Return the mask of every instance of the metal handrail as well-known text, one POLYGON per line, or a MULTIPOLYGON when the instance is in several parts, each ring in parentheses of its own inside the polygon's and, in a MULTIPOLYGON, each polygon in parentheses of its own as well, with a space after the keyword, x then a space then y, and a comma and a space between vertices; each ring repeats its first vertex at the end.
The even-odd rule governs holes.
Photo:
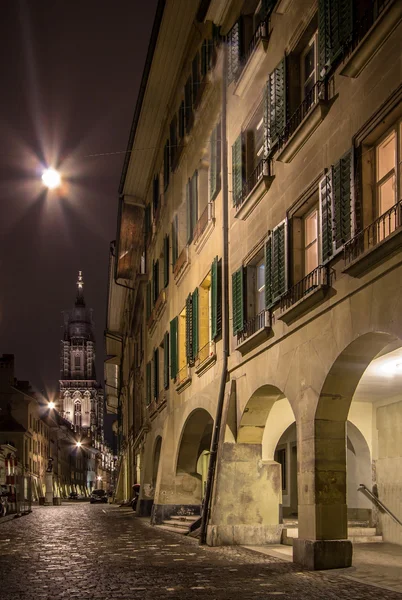
POLYGON ((271 312, 267 309, 263 309, 262 311, 247 321, 244 325, 243 329, 238 333, 237 340, 237 345, 241 344, 244 341, 262 329, 271 327, 271 312))
POLYGON ((281 297, 281 310, 283 311, 289 308, 307 295, 319 286, 329 286, 330 284, 331 275, 327 265, 319 265, 291 288, 281 297))
POLYGON ((344 46, 343 51, 344 58, 345 57, 349 56, 356 48, 387 7, 392 0, 377 0, 373 2, 360 18, 356 20, 353 29, 353 31, 349 39, 344 46))
POLYGON ((262 158, 254 170, 244 183, 242 189, 241 194, 238 198, 236 205, 238 210, 258 183, 262 180, 264 176, 270 176, 270 162, 267 158, 262 158))
POLYGON ((402 526, 402 522, 380 501, 369 489, 364 484, 360 484, 358 490, 358 491, 362 491, 368 495, 373 502, 374 502, 385 512, 396 522, 400 525, 402 526))

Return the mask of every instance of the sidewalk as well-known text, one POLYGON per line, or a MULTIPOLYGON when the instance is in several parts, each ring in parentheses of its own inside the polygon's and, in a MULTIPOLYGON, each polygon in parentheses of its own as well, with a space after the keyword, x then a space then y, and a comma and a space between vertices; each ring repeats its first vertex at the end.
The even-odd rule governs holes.
MULTIPOLYGON (((369 544, 356 544, 353 548, 353 566, 348 569, 337 569, 325 572, 329 575, 341 575, 352 580, 395 592, 402 593, 402 546, 386 543, 373 543, 369 544)), ((292 547, 283 545, 271 545, 269 546, 244 546, 248 549, 258 553, 276 557, 288 562, 292 561, 292 547)))

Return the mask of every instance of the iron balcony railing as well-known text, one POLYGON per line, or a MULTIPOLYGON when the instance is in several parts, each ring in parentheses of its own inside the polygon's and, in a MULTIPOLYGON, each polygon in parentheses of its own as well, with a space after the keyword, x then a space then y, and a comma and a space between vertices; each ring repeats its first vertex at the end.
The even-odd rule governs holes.
POLYGON ((203 212, 197 222, 194 229, 193 238, 194 243, 196 243, 202 234, 205 230, 208 224, 212 218, 212 212, 213 208, 212 202, 209 202, 205 208, 203 212))
POLYGON ((379 217, 372 223, 356 235, 348 242, 344 245, 344 256, 345 264, 348 265, 364 253, 376 246, 401 227, 402 223, 402 200, 397 203, 379 217))
POLYGON ((186 245, 182 250, 173 266, 173 269, 174 277, 178 277, 177 276, 183 267, 187 264, 188 260, 188 246, 186 245))
POLYGON ((270 176, 270 163, 269 159, 264 158, 260 160, 257 166, 251 174, 243 184, 241 194, 237 201, 237 209, 239 209, 245 201, 249 195, 256 186, 263 178, 265 176, 270 176))
POLYGON ((259 23, 242 58, 240 67, 236 75, 236 79, 239 79, 240 76, 254 52, 260 41, 264 40, 268 40, 269 28, 269 18, 265 18, 264 20, 259 23))
POLYGON ((189 373, 190 373, 188 365, 186 364, 185 366, 180 369, 177 373, 175 382, 176 386, 178 386, 184 382, 188 379, 189 379, 189 373))
POLYGON ((212 341, 210 341, 202 347, 198 352, 196 357, 195 358, 195 366, 197 367, 204 363, 207 359, 215 354, 215 343, 212 341))
POLYGON ((300 281, 288 290, 281 298, 280 303, 280 307, 283 312, 295 304, 308 294, 318 287, 321 286, 330 286, 330 272, 328 266, 320 265, 312 271, 300 281))
POLYGON ((265 309, 247 321, 244 325, 242 331, 238 333, 237 338, 237 345, 241 344, 244 341, 262 329, 271 327, 271 314, 269 310, 265 309))
POLYGON ((319 79, 312 88, 306 95, 303 101, 288 120, 283 130, 279 135, 278 144, 278 148, 281 149, 288 142, 290 138, 299 126, 304 120, 313 108, 317 105, 320 100, 325 101, 328 99, 327 94, 327 83, 325 79, 319 79))
POLYGON ((373 0, 372 2, 368 2, 368 7, 361 17, 357 17, 354 23, 352 34, 344 46, 343 53, 344 58, 350 55, 360 43, 379 17, 387 7, 393 0, 373 0))

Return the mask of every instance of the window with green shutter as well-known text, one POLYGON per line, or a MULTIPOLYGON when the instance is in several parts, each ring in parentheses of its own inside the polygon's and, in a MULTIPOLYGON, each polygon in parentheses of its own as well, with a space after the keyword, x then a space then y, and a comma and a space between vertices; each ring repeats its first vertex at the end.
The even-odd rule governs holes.
POLYGON ((340 248, 351 238, 351 214, 352 162, 352 151, 350 150, 334 165, 333 172, 334 217, 334 238, 335 251, 340 248))
POLYGON ((195 171, 192 178, 188 180, 186 187, 187 218, 187 239, 189 244, 191 243, 196 225, 198 217, 198 171, 195 171))
POLYGON ((159 260, 155 261, 153 261, 152 280, 152 301, 153 305, 155 304, 159 296, 159 260))
POLYGON ((209 169, 210 201, 215 199, 221 188, 221 123, 219 122, 212 132, 210 140, 210 165, 209 169))
POLYGON ((192 356, 194 360, 198 353, 199 347, 199 336, 198 323, 199 319, 198 310, 198 296, 199 298, 198 288, 196 288, 192 295, 192 356))
POLYGON ((164 190, 166 191, 168 187, 169 183, 170 173, 170 147, 169 140, 167 140, 164 147, 164 190))
POLYGON ((165 390, 169 388, 169 333, 165 331, 164 337, 164 341, 163 345, 164 349, 164 388, 165 390))
POLYGON ((150 361, 146 365, 146 405, 149 406, 151 402, 151 370, 152 366, 150 361))
POLYGON ((242 50, 242 24, 240 18, 234 25, 227 35, 228 53, 228 75, 227 80, 230 84, 236 77, 240 69, 241 64, 242 50))
POLYGON ((244 175, 243 156, 243 137, 241 133, 236 140, 232 147, 232 187, 233 205, 236 206, 240 203, 242 198, 243 180, 244 175))
POLYGON ((148 321, 151 315, 152 305, 152 286, 151 281, 148 281, 146 287, 146 320, 148 321))
POLYGON ((279 64, 269 76, 266 86, 265 95, 264 125, 265 131, 265 140, 266 154, 270 154, 279 140, 279 137, 285 126, 287 113, 286 108, 286 63, 284 57, 279 64))
POLYGON ((171 379, 175 379, 177 375, 178 369, 178 317, 176 317, 170 321, 170 373, 171 379))
POLYGON ((176 214, 173 219, 172 224, 172 265, 174 266, 177 260, 178 256, 178 215, 176 214))
POLYGON ((321 236, 321 262, 324 263, 331 258, 333 253, 332 232, 332 171, 330 170, 319 183, 319 200, 320 214, 321 236))
POLYGON ((215 340, 221 333, 222 327, 222 304, 221 299, 222 295, 221 284, 221 263, 216 256, 211 266, 211 339, 215 340))
POLYGON ((350 42, 353 34, 353 0, 319 0, 318 11, 319 33, 319 69, 321 79, 325 76, 329 69, 336 61, 342 57, 344 49, 350 42))
POLYGON ((169 283, 169 237, 167 234, 164 238, 164 249, 163 253, 164 265, 164 285, 165 289, 168 285, 169 283))
POLYGON ((244 268, 242 267, 232 274, 232 304, 233 326, 233 334, 235 335, 243 330, 244 324, 244 274, 243 276, 244 268))
POLYGON ((200 82, 201 78, 200 71, 200 56, 198 52, 197 52, 193 59, 192 66, 192 94, 193 106, 196 106, 198 101, 198 96, 200 88, 200 82))
POLYGON ((159 350, 160 349, 156 348, 153 353, 153 397, 156 401, 157 400, 159 396, 159 350))
POLYGON ((287 222, 285 221, 272 230, 271 234, 265 244, 265 298, 266 308, 270 308, 274 303, 278 301, 281 296, 287 289, 287 254, 286 250, 287 242, 287 222))
POLYGON ((159 182, 159 177, 160 176, 156 175, 153 180, 153 199, 152 206, 153 218, 154 222, 157 219, 160 199, 159 182))
POLYGON ((192 364, 194 360, 193 351, 193 313, 192 294, 189 294, 186 300, 186 326, 185 338, 186 358, 188 364, 192 364))

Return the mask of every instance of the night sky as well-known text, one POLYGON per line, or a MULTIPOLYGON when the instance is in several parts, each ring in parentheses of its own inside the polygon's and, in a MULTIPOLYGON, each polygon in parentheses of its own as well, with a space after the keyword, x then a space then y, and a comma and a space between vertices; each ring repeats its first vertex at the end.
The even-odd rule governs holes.
POLYGON ((63 310, 74 304, 78 269, 84 272, 84 290, 87 306, 93 307, 96 326, 98 377, 103 379, 103 365, 109 242, 116 236, 117 191, 124 157, 127 142, 156 7, 156 0, 2 0, 0 7, 0 103, 0 353, 15 353, 17 378, 28 379, 39 390, 56 390, 59 376, 59 351, 63 310), (43 168, 49 165, 58 167, 66 179, 62 192, 44 192, 40 179, 43 168), (88 155, 114 152, 106 156, 93 157, 88 155))

